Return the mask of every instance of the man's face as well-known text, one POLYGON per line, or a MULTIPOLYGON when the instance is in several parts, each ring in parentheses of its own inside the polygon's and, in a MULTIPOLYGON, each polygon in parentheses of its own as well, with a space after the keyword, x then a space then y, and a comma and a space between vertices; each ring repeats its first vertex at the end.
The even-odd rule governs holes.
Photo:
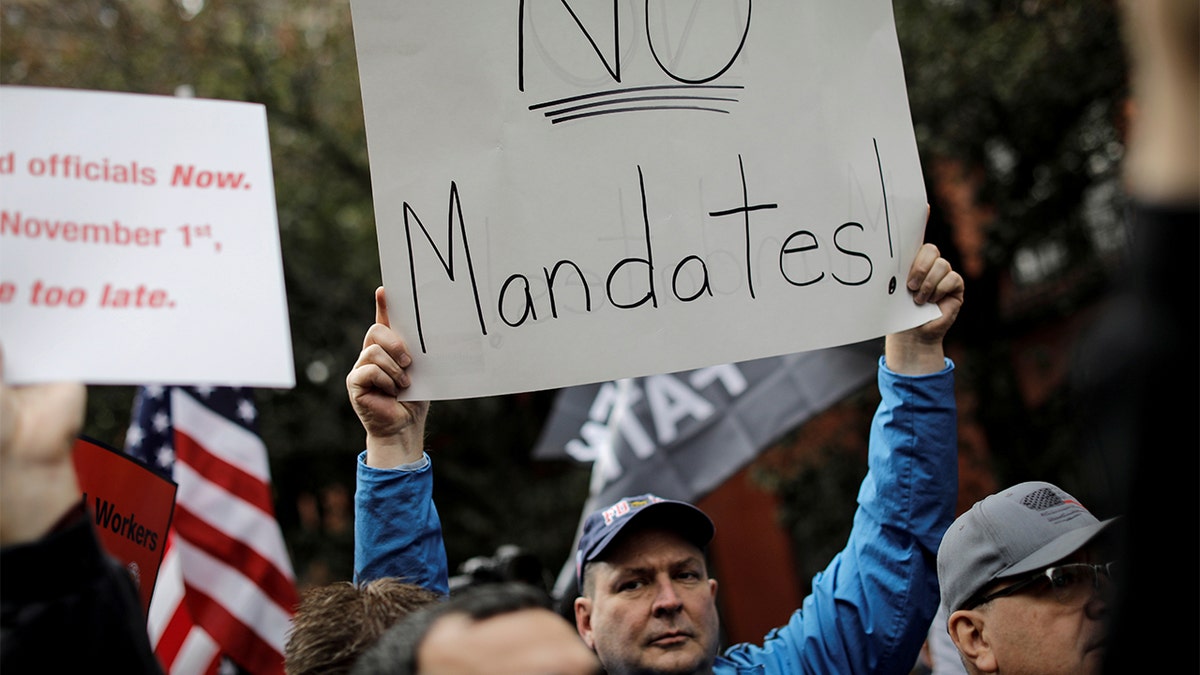
POLYGON ((1047 583, 1037 583, 1012 595, 997 598, 973 610, 982 616, 982 635, 988 645, 983 657, 977 664, 981 672, 999 672, 1008 675, 1092 675, 1100 673, 1107 639, 1108 608, 1111 598, 1112 587, 1106 578, 1101 577, 1099 589, 1094 587, 1091 576, 1085 575, 1086 579, 1071 593, 1058 592, 1047 583))
POLYGON ((418 660, 420 675, 596 675, 601 672, 596 657, 583 643, 563 618, 549 609, 529 608, 501 614, 479 621, 461 613, 444 616, 435 622, 419 645, 418 660))
POLYGON ((590 595, 576 599, 576 626, 587 645, 593 648, 609 674, 648 672, 659 674, 709 672, 718 648, 718 616, 715 601, 717 582, 708 577, 703 551, 673 532, 657 529, 643 529, 625 535, 611 547, 604 560, 591 563, 588 568, 590 595))

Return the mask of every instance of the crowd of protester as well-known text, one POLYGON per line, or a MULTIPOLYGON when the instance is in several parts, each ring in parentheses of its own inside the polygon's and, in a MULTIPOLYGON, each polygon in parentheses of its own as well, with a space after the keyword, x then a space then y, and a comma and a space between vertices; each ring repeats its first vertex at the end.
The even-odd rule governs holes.
MULTIPOLYGON (((340 518, 319 525, 304 503, 315 538, 332 532, 348 557, 338 570, 311 569, 287 640, 287 673, 762 673, 1130 673, 1136 622, 1157 614, 1162 593, 1147 592, 1150 521, 1164 487, 1191 489, 1160 460, 1187 433, 1179 426, 1195 412, 1195 394, 1159 401, 1153 379, 1166 368, 1195 368, 1195 256, 1200 206, 1200 94, 1200 15, 1194 2, 1131 0, 1123 5, 1135 109, 1125 171, 1133 252, 1128 269, 1130 299, 1097 329, 1089 356, 1078 364, 1083 393, 1094 405, 1096 441, 1112 445, 1130 478, 1122 517, 1099 519, 1060 486, 1034 480, 1004 488, 956 515, 957 445, 954 367, 942 345, 964 301, 964 280, 932 244, 922 246, 906 279, 913 301, 938 307, 938 319, 887 337, 877 370, 881 401, 870 428, 867 466, 850 535, 790 618, 756 644, 721 645, 717 579, 710 576, 706 552, 718 532, 709 516, 692 504, 648 494, 630 495, 587 516, 577 544, 571 621, 554 610, 539 569, 516 549, 506 548, 449 573, 432 487, 434 462, 423 446, 429 402, 405 400, 411 362, 405 338, 390 327, 383 288, 376 290, 376 320, 346 381, 348 397, 366 432, 365 448, 358 455, 356 495, 323 495, 340 518)), ((70 455, 82 425, 86 390, 81 384, 7 385, 0 351, 0 663, 5 672, 81 672, 99 667, 122 673, 159 673, 131 578, 103 551, 86 511, 70 455)), ((1179 590, 1196 596, 1194 573, 1179 590)))

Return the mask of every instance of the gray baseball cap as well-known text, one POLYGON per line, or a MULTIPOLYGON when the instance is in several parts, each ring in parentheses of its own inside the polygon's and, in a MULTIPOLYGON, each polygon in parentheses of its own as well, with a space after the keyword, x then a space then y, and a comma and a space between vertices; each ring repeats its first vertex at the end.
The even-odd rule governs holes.
POLYGON ((1047 567, 1081 549, 1112 524, 1116 518, 1100 521, 1075 498, 1053 484, 1033 481, 1021 483, 981 500, 955 520, 944 536, 937 553, 937 567, 942 605, 948 613, 961 609, 974 595, 994 581, 1047 567))

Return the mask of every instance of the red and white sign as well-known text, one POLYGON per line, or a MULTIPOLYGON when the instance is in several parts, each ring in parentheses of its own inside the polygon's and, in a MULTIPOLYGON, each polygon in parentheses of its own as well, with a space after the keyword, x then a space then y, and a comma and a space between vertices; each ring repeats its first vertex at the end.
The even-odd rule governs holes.
POLYGON ((293 387, 294 373, 265 110, 261 104, 91 91, 2 86, 0 90, 0 338, 6 353, 6 380, 14 384, 67 380, 98 384, 139 384, 147 382, 293 387))

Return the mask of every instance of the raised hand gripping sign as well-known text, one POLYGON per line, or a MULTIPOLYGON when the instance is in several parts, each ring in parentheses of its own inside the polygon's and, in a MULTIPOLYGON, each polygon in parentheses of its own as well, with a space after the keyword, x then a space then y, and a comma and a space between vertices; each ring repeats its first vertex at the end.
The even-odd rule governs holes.
POLYGON ((933 307, 916 308, 904 288, 904 278, 923 237, 926 201, 891 10, 887 0, 848 3, 829 0, 728 0, 715 2, 514 0, 500 2, 352 0, 383 274, 393 325, 405 335, 414 356, 412 398, 458 398, 554 387, 688 369, 855 342, 916 325, 937 314, 933 307))

